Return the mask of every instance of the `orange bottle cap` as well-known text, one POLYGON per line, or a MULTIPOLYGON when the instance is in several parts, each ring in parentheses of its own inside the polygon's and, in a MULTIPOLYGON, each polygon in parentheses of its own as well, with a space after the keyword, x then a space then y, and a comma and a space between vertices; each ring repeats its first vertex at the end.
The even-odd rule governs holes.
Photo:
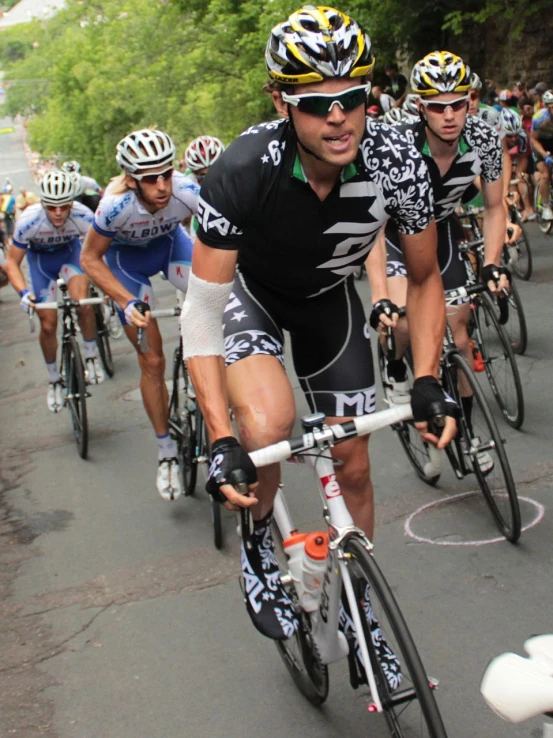
POLYGON ((306 536, 305 547, 305 553, 311 558, 315 560, 323 560, 327 558, 328 554, 328 534, 325 532, 314 532, 306 536))
POLYGON ((285 540, 283 542, 283 546, 285 549, 289 547, 305 541, 307 537, 307 533, 295 533, 285 540))

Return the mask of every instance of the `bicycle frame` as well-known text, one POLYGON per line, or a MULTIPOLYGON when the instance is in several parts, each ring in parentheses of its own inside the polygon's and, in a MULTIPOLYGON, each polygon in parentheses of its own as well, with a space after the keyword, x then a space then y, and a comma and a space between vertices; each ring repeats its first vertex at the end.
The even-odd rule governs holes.
MULTIPOLYGON (((346 505, 337 480, 330 451, 334 441, 361 436, 412 418, 411 405, 402 405, 329 427, 321 420, 321 427, 315 427, 296 441, 285 441, 249 454, 257 468, 284 460, 291 456, 313 449, 318 451, 303 457, 314 470, 323 506, 323 516, 328 525, 329 543, 329 556, 322 587, 319 609, 311 614, 312 632, 322 663, 328 664, 346 657, 349 651, 349 645, 345 636, 338 628, 342 583, 351 606, 352 615, 374 706, 378 712, 384 712, 374 675, 370 667, 371 662, 360 616, 357 606, 343 548, 344 541, 353 536, 361 540, 368 551, 373 551, 373 545, 362 530, 355 526, 346 505)), ((279 488, 274 506, 274 518, 283 538, 289 537, 295 528, 291 520, 283 493, 279 488)), ((322 415, 316 414, 305 418, 308 422, 322 415)))

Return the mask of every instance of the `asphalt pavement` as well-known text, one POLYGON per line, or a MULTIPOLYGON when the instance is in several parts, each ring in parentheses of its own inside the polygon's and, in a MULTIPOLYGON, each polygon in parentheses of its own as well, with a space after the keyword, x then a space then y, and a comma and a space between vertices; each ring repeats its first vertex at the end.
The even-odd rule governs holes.
MULTIPOLYGON (((117 374, 92 390, 89 402, 90 450, 86 462, 78 457, 67 412, 54 416, 46 408, 47 378, 36 335, 31 333, 17 296, 8 286, 0 291, 0 737, 33 738, 238 738, 242 736, 326 738, 387 735, 367 713, 365 695, 350 690, 345 663, 330 666, 330 696, 322 708, 311 707, 296 690, 273 645, 252 629, 238 587, 238 543, 233 516, 224 512, 225 546, 220 553, 212 545, 209 503, 200 483, 195 497, 167 505, 155 492, 156 445, 139 397, 137 360, 125 337, 112 343, 117 374)), ((413 537, 405 532, 406 518, 423 506, 471 488, 471 483, 459 484, 447 470, 434 490, 415 477, 392 431, 382 431, 369 441, 377 503, 376 555, 402 607, 429 674, 441 679, 437 697, 450 738, 539 736, 539 718, 522 726, 507 725, 488 709, 479 695, 480 676, 491 657, 507 649, 521 652, 523 640, 531 634, 553 632, 553 527, 550 498, 553 485, 551 376, 553 368, 553 238, 542 236, 535 226, 530 229, 535 259, 534 280, 519 284, 529 326, 528 355, 519 358, 526 400, 526 422, 521 433, 508 428, 496 413, 517 483, 526 530, 517 546, 499 540, 490 517, 477 496, 459 502, 429 506, 412 520, 413 537)), ((321 526, 318 500, 308 469, 285 464, 284 481, 293 516, 302 530, 321 526)), ((0 177, 32 189, 18 125, 15 133, 0 136, 0 177)), ((177 343, 177 321, 165 320, 162 326, 168 358, 177 343)), ((155 280, 160 307, 175 304, 174 291, 167 282, 155 280)), ((300 416, 307 408, 290 366, 300 416)), ((358 283, 365 304, 370 304, 367 284, 358 283)))

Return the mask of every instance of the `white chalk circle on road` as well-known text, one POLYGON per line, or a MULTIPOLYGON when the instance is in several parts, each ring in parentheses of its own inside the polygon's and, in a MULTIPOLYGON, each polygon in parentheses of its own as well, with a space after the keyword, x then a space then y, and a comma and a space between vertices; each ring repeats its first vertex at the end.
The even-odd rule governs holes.
MULTIPOLYGON (((435 508, 473 496, 481 493, 472 491, 442 498, 433 501, 422 506, 409 515, 404 524, 404 531, 406 535, 418 542, 441 546, 479 546, 502 542, 506 540, 503 536, 487 539, 463 541, 459 540, 454 541, 438 540, 419 535, 414 530, 413 524, 417 517, 429 510, 435 508)), ((526 531, 540 523, 544 516, 545 512, 544 506, 531 498, 519 496, 519 502, 524 502, 534 508, 535 514, 531 521, 522 527, 522 532, 526 531)))

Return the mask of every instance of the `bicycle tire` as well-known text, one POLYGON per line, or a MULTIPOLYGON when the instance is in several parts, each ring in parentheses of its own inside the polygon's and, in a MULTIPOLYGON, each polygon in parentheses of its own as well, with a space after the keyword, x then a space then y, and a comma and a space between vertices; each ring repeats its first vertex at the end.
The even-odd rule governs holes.
MULTIPOLYGON (((428 444, 423 441, 418 432, 414 426, 414 421, 406 421, 392 425, 392 428, 395 432, 417 476, 424 482, 430 486, 435 486, 440 478, 440 473, 427 473, 427 470, 432 466, 428 450, 428 444)), ((379 366, 382 385, 384 389, 384 354, 380 343, 378 343, 378 352, 379 366)), ((412 387, 411 365, 406 355, 405 360, 408 371, 408 381, 412 387)))
POLYGON ((102 305, 93 305, 96 328, 96 342, 100 359, 106 373, 110 378, 114 376, 114 366, 110 342, 109 332, 105 322, 103 309, 102 305))
POLYGON ((521 236, 517 239, 516 244, 518 254, 518 258, 514 261, 511 260, 508 265, 519 278, 526 281, 531 278, 533 270, 533 259, 530 245, 525 226, 522 222, 521 216, 518 209, 514 208, 514 219, 521 229, 521 236))
MULTIPOLYGON (((468 453, 464 454, 465 464, 472 470, 476 477, 485 501, 500 532, 510 543, 516 543, 521 533, 521 520, 519 503, 516 489, 506 451, 496 423, 484 393, 468 363, 459 353, 455 352, 449 356, 449 361, 455 372, 454 381, 449 368, 446 373, 448 382, 454 382, 458 386, 458 374, 462 373, 473 394, 472 427, 472 435, 461 402, 459 414, 459 433, 467 449, 471 447, 473 437, 477 436, 490 455, 495 466, 487 475, 483 473, 476 458, 468 453)), ((448 387, 456 397, 454 388, 448 387)))
POLYGON ((169 426, 170 432, 175 441, 177 448, 177 455, 182 477, 184 496, 190 496, 194 494, 197 481, 197 465, 195 461, 195 443, 196 439, 195 418, 195 410, 191 411, 188 406, 188 398, 187 391, 189 379, 185 364, 183 360, 180 345, 175 350, 173 356, 173 380, 169 405, 169 426))
MULTIPOLYGON (((363 541, 352 535, 344 544, 344 551, 356 598, 355 605, 359 612, 371 663, 383 709, 381 716, 387 725, 390 735, 394 738, 447 738, 446 730, 430 683, 414 641, 395 597, 375 559, 367 550, 363 541), (367 604, 380 627, 380 632, 400 663, 402 678, 396 690, 390 688, 379 660, 369 628, 365 611, 367 604), (366 583, 370 588, 370 603, 365 603, 366 583)), ((370 720, 376 720, 377 713, 372 712, 370 720)))
POLYGON ((485 371, 491 390, 502 413, 508 424, 518 430, 524 422, 524 403, 522 385, 518 368, 510 340, 499 322, 492 299, 487 293, 479 295, 473 315, 477 329, 473 336, 476 340, 484 362, 485 371), (506 365, 506 370, 501 381, 498 380, 501 364, 506 365), (494 369, 494 365, 498 365, 498 369, 494 369))
POLYGON ((275 549, 275 554, 278 561, 285 588, 299 615, 300 625, 294 636, 286 640, 275 641, 275 645, 280 656, 297 688, 310 703, 316 706, 322 705, 328 696, 329 684, 328 668, 320 660, 317 649, 311 635, 311 628, 309 615, 301 610, 295 587, 289 573, 287 565, 287 558, 282 545, 282 537, 274 520, 272 526, 275 549))
POLYGON ((86 402, 87 392, 83 364, 77 339, 71 335, 64 348, 64 379, 67 405, 70 415, 77 447, 80 457, 86 459, 88 450, 88 424, 86 402))
POLYGON ((508 303, 508 319, 506 323, 502 325, 510 341, 514 354, 522 355, 526 352, 528 344, 528 332, 524 309, 522 303, 521 297, 515 282, 511 282, 509 290, 508 303))

